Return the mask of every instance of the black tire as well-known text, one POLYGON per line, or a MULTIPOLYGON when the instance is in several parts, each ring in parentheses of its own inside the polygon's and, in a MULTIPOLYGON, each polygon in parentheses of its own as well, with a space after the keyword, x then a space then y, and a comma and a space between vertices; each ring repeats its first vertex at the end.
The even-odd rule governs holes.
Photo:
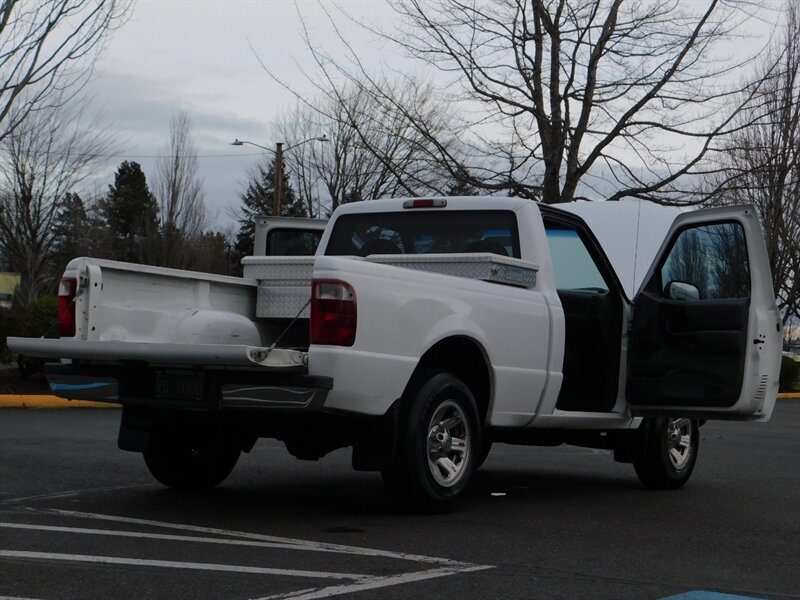
POLYGON ((198 441, 179 439, 165 433, 157 433, 143 454, 145 462, 152 475, 164 485, 174 489, 195 491, 211 489, 220 483, 230 474, 237 462, 241 451, 239 445, 224 436, 214 436, 198 441))
POLYGON ((653 489, 676 489, 681 487, 690 479, 696 463, 699 452, 699 421, 686 418, 659 418, 647 419, 644 424, 645 446, 643 456, 634 462, 634 468, 641 482, 645 487, 653 489))
POLYGON ((414 509, 426 512, 444 512, 452 509, 464 496, 476 467, 481 447, 481 435, 478 413, 472 393, 461 380, 449 373, 431 372, 419 377, 404 400, 405 406, 400 420, 398 449, 393 465, 382 472, 384 482, 389 493, 414 509))

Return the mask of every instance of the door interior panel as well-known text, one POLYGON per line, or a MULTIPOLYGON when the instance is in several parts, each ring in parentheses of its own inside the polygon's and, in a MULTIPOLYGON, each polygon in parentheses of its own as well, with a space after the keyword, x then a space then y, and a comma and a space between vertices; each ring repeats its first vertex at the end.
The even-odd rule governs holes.
POLYGON ((674 301, 649 292, 644 292, 636 299, 636 316, 630 338, 628 397, 632 404, 644 406, 668 405, 683 406, 698 405, 720 407, 733 406, 739 397, 743 379, 744 359, 747 346, 747 317, 749 309, 749 298, 736 298, 707 301, 674 301))
POLYGON ((680 302, 678 308, 682 305, 686 308, 682 313, 686 315, 686 319, 689 327, 692 331, 704 330, 709 331, 740 330, 745 327, 747 320, 747 309, 749 305, 746 298, 738 298, 734 299, 711 300, 692 302, 680 302))

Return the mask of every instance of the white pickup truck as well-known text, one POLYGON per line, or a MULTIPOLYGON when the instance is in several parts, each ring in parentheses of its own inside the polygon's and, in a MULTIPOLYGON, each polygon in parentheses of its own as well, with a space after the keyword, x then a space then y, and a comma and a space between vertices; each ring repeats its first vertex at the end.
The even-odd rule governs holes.
POLYGON ((569 205, 566 210, 515 198, 469 198, 384 199, 341 206, 325 227, 315 256, 256 256, 244 258, 244 279, 84 258, 70 261, 59 290, 61 340, 9 338, 8 346, 19 353, 63 359, 46 367, 52 392, 66 398, 123 404, 119 448, 141 452, 152 475, 169 487, 198 489, 218 485, 260 437, 280 438, 296 458, 316 460, 334 449, 351 446, 354 469, 381 471, 388 490, 420 510, 447 510, 463 497, 472 476, 495 442, 537 445, 571 444, 613 450, 615 460, 631 463, 645 487, 678 488, 689 479, 699 452, 699 425, 707 419, 768 420, 777 394, 781 333, 764 242, 753 208, 738 207, 671 213, 660 229, 645 228, 645 213, 638 204, 586 203, 569 205))

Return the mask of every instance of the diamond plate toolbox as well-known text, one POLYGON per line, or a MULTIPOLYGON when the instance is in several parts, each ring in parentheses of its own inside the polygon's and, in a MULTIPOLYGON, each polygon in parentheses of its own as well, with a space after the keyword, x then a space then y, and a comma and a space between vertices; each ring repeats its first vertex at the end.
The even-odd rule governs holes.
POLYGON ((243 258, 243 277, 258 280, 256 315, 260 318, 293 318, 299 314, 301 318, 309 318, 309 309, 306 305, 310 297, 314 257, 310 256, 291 257, 287 256, 259 256, 243 258))
POLYGON ((538 265, 519 259, 486 253, 464 254, 391 255, 371 255, 364 260, 372 262, 466 278, 476 279, 525 288, 535 287, 538 265))
MULTIPOLYGON (((263 256, 259 257, 245 257, 242 261, 244 269, 244 277, 258 280, 257 307, 257 317, 290 319, 295 317, 308 318, 310 313, 307 303, 310 296, 314 257, 263 256)), ((483 280, 517 287, 530 288, 535 287, 538 265, 518 259, 485 253, 464 254, 390 255, 372 255, 366 258, 354 257, 349 258, 394 266, 437 273, 452 276, 483 280)))

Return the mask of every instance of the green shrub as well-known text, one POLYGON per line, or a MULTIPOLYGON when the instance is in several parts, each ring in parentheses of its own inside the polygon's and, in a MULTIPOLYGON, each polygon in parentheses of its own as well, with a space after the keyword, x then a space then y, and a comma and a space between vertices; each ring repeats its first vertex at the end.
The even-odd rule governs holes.
POLYGON ((9 364, 14 358, 13 354, 7 347, 7 337, 11 336, 11 329, 14 319, 12 316, 13 309, 4 309, 0 308, 0 364, 9 364))
POLYGON ((800 362, 797 361, 787 356, 783 356, 782 358, 779 382, 779 392, 791 392, 800 390, 797 384, 800 377, 800 362))
POLYGON ((7 348, 7 337, 46 337, 51 338, 58 337, 57 320, 57 297, 49 296, 35 301, 24 307, 16 307, 8 309, 0 309, 0 363, 7 364, 16 360, 23 374, 28 375, 39 369, 44 362, 44 359, 16 355, 7 348))

